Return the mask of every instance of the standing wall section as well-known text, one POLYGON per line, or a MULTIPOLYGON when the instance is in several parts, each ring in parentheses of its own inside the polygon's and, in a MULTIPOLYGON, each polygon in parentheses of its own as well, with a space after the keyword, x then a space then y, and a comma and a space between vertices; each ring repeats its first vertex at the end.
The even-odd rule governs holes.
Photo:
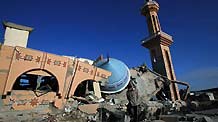
POLYGON ((2 96, 3 94, 6 83, 10 68, 12 60, 11 60, 13 56, 14 48, 15 47, 0 45, 0 95, 2 99, 2 97, 4 98, 5 96, 2 96))

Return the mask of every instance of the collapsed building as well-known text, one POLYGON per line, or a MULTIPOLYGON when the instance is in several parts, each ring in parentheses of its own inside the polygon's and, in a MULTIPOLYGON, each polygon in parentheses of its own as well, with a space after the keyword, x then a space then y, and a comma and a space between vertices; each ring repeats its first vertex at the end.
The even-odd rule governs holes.
MULTIPOLYGON (((66 119, 78 121, 133 121, 134 116, 128 111, 128 105, 130 101, 126 94, 128 90, 128 85, 131 84, 138 92, 137 100, 138 102, 136 111, 137 121, 149 121, 156 120, 177 122, 178 121, 205 121, 210 119, 201 116, 197 117, 191 114, 187 118, 187 113, 190 113, 190 108, 200 105, 193 100, 193 102, 189 93, 190 87, 188 83, 176 80, 176 76, 174 70, 170 50, 170 46, 173 42, 172 36, 162 31, 158 16, 159 4, 155 1, 147 0, 141 10, 142 15, 146 16, 149 35, 150 36, 142 40, 142 46, 149 49, 153 70, 151 70, 145 65, 143 65, 129 69, 122 61, 108 57, 104 59, 102 55, 94 61, 87 59, 76 58, 71 56, 61 56, 33 49, 27 48, 28 35, 33 31, 33 28, 9 22, 3 22, 5 29, 4 43, 0 45, 0 93, 1 97, 0 101, 1 111, 22 110, 42 110, 42 108, 51 106, 55 108, 55 113, 60 110, 61 117, 53 116, 49 113, 47 119, 52 121, 57 120, 61 121, 66 119), (185 86, 185 89, 179 90, 179 85, 185 86)), ((212 96, 207 94, 210 100, 214 98, 212 96)))
POLYGON ((88 61, 86 61, 72 57, 68 57, 60 56, 32 49, 26 48, 27 43, 28 35, 32 30, 32 28, 8 22, 4 22, 3 24, 6 30, 5 33, 5 38, 4 42, 1 46, 0 51, 0 77, 1 81, 0 92, 2 104, 6 106, 11 106, 11 108, 19 110, 24 109, 31 109, 35 107, 40 104, 47 104, 53 102, 56 107, 61 108, 65 102, 67 98, 73 96, 75 92, 78 85, 83 82, 89 81, 93 81, 93 91, 95 95, 100 98, 101 96, 100 92, 99 81, 104 82, 111 74, 110 72, 100 68, 90 65, 88 61))

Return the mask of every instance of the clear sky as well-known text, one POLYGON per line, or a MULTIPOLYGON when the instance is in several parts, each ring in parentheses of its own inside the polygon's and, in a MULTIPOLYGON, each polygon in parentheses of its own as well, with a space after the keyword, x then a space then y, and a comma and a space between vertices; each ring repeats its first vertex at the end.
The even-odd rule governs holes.
MULTIPOLYGON (((69 55, 91 59, 94 59, 101 54, 107 55, 108 53, 112 57, 122 60, 124 62, 130 67, 138 66, 144 62, 151 68, 150 58, 148 50, 144 48, 140 45, 142 39, 148 36, 147 27, 145 17, 140 14, 140 10, 145 0, 1 0, 0 7, 0 21, 5 20, 33 27, 35 30, 31 33, 27 47, 44 51, 61 55, 69 55)), ((159 18, 162 26, 162 30, 173 36, 174 43, 171 47, 171 52, 175 71, 178 79, 180 80, 187 81, 192 85, 192 89, 197 89, 218 87, 218 22, 218 0, 212 0, 208 1, 204 0, 158 0, 160 5, 159 18)), ((3 40, 4 36, 4 30, 2 26, 0 28, 0 39, 3 40)))

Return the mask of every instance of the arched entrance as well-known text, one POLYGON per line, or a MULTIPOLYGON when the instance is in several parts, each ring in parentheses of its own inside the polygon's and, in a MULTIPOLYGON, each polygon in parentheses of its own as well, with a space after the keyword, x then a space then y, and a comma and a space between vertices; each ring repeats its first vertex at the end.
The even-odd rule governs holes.
POLYGON ((39 106, 46 109, 51 102, 52 104, 56 100, 59 89, 59 85, 56 77, 47 71, 38 69, 39 70, 34 70, 28 71, 22 74, 16 78, 16 80, 13 85, 12 90, 10 94, 7 98, 11 101, 9 106, 14 109, 19 110, 23 110, 32 109, 39 106))
POLYGON ((85 97, 89 94, 94 94, 93 82, 96 82, 92 80, 84 80, 86 81, 82 81, 77 87, 74 93, 74 96, 79 97, 85 97))
POLYGON ((82 102, 87 103, 98 102, 101 98, 101 93, 99 83, 93 80, 86 80, 81 82, 79 82, 81 83, 77 86, 73 96, 73 98, 77 99, 82 102))
POLYGON ((44 70, 33 70, 26 72, 19 76, 16 80, 12 88, 12 90, 31 90, 37 92, 54 92, 58 93, 59 89, 58 81, 57 80, 55 76, 48 72, 44 70))

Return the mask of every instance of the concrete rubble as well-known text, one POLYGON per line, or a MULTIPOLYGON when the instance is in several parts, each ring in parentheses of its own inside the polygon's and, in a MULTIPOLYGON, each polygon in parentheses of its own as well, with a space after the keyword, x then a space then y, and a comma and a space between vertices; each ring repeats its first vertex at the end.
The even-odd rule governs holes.
MULTIPOLYGON (((164 88, 172 82, 170 81, 148 69, 144 65, 139 67, 131 69, 131 81, 135 85, 139 92, 139 101, 140 103, 137 109, 137 121, 140 122, 214 122, 218 120, 218 109, 213 109, 217 107, 216 100, 217 100, 216 91, 212 92, 212 91, 206 92, 208 91, 194 92, 188 93, 187 99, 179 101, 171 101, 167 96, 161 95, 165 98, 156 97, 162 92, 166 92, 164 88), (204 107, 207 105, 212 105, 209 107, 204 107), (198 97, 203 96, 205 97, 198 97)), ((0 112, 0 121, 20 121, 24 122, 31 121, 39 121, 43 122, 47 121, 52 122, 66 122, 106 122, 132 122, 132 116, 127 110, 128 101, 126 96, 127 88, 119 93, 115 94, 104 94, 102 98, 98 98, 93 95, 89 94, 85 97, 80 97, 74 96, 67 101, 63 109, 56 109, 51 103, 47 109, 47 111, 43 109, 19 112, 20 111, 4 112, 0 112), (12 114, 14 116, 7 117, 12 114)))

